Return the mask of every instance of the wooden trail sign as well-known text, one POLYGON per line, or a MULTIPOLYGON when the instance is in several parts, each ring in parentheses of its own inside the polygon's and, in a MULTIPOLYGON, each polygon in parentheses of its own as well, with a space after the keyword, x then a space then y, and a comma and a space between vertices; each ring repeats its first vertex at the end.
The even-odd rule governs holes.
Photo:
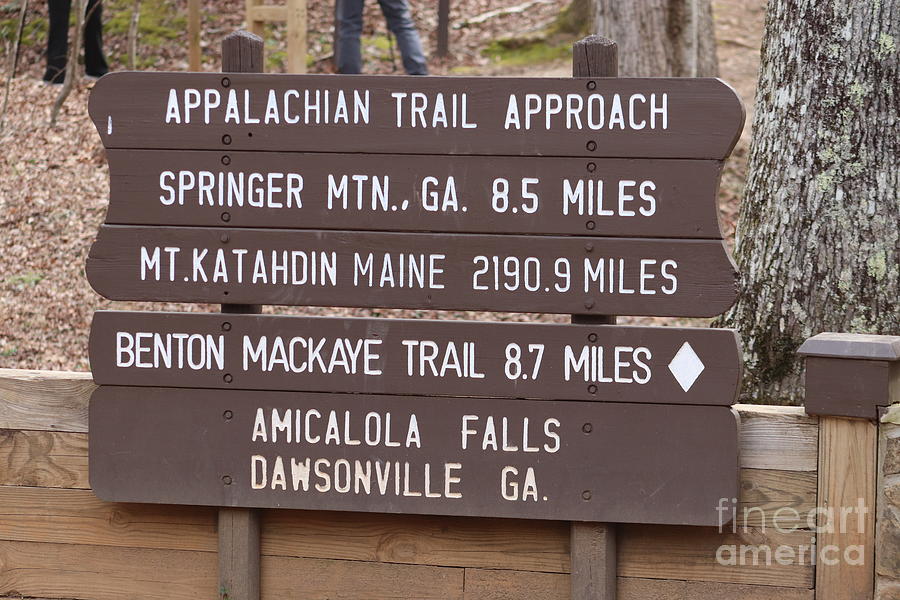
POLYGON ((333 510, 717 526, 719 499, 738 496, 738 431, 735 413, 729 407, 719 407, 496 400, 488 404, 478 399, 170 389, 100 386, 90 403, 90 484, 97 496, 108 501, 333 510))
POLYGON ((90 361, 96 384, 115 385, 264 390, 496 397, 731 406, 736 397, 741 373, 738 339, 734 331, 711 329, 412 320, 96 311, 91 328, 90 361))
POLYGON ((724 159, 731 151, 742 129, 745 114, 740 100, 729 86, 718 79, 518 78, 361 76, 167 73, 114 73, 97 82, 88 109, 106 148, 347 152, 407 154, 473 154, 477 155, 724 159))
POLYGON ((433 156, 369 154, 131 150, 112 149, 106 154, 110 167, 110 203, 106 223, 126 225, 164 225, 480 233, 508 233, 633 237, 721 238, 715 203, 722 162, 666 159, 594 159, 454 156, 437 159, 433 156))
POLYGON ((377 307, 709 317, 725 311, 736 299, 736 270, 721 241, 515 236, 382 233, 335 231, 133 227, 104 225, 88 257, 86 271, 92 287, 108 299, 223 303, 377 307))

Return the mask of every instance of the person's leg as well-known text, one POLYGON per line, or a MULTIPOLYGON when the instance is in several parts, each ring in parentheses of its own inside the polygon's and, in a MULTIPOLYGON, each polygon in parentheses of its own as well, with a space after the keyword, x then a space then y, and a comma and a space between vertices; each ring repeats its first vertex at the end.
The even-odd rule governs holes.
POLYGON ((89 0, 87 6, 87 20, 85 26, 84 37, 85 59, 85 71, 88 76, 99 77, 107 73, 109 69, 103 51, 102 28, 102 0, 89 0))
POLYGON ((62 83, 65 77, 65 72, 68 50, 68 40, 69 16, 71 4, 71 0, 48 0, 49 10, 49 22, 47 56, 47 67, 43 78, 45 82, 62 83))
POLYGON ((404 68, 409 75, 428 75, 427 66, 420 39, 411 16, 406 0, 379 0, 380 7, 387 21, 388 27, 396 37, 403 61, 404 68))
POLYGON ((362 64, 360 45, 360 39, 363 21, 363 8, 364 0, 337 0, 336 8, 337 24, 339 36, 338 45, 336 52, 338 72, 344 74, 357 74, 361 72, 362 64))

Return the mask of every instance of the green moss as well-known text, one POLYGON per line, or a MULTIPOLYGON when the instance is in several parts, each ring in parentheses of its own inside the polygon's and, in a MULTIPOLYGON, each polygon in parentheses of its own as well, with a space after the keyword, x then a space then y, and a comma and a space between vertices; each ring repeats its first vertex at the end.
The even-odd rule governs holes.
POLYGON ((36 285, 45 278, 44 274, 36 272, 27 272, 13 276, 7 279, 6 283, 20 289, 27 287, 36 285))
POLYGON ((884 59, 896 52, 896 43, 893 37, 886 33, 881 33, 877 41, 877 45, 875 50, 875 54, 878 59, 884 59))
POLYGON ((519 66, 546 63, 564 59, 571 58, 572 52, 571 43, 567 41, 559 44, 551 43, 544 39, 522 40, 518 39, 494 40, 488 47, 483 50, 483 54, 506 66, 519 66))
MULTIPOLYGON (((138 30, 139 45, 143 47, 158 47, 166 45, 171 41, 186 36, 187 20, 185 11, 175 9, 172 1, 164 1, 156 0, 141 3, 138 30)), ((130 24, 132 9, 132 0, 104 0, 104 31, 112 35, 127 35, 130 24)))
POLYGON ((884 250, 880 250, 868 258, 866 263, 869 275, 877 281, 883 279, 887 273, 887 257, 884 250))
MULTIPOLYGON (((0 41, 6 41, 13 42, 17 34, 19 19, 19 12, 21 4, 17 2, 0 3, 0 41)), ((35 18, 26 12, 26 20, 23 28, 21 44, 23 47, 33 45, 45 45, 48 26, 47 20, 43 18, 35 18)))

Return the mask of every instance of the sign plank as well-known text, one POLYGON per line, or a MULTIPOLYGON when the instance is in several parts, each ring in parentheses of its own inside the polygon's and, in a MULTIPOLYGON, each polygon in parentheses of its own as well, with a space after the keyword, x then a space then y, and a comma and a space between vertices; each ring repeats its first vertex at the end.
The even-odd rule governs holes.
POLYGON ((89 111, 106 148, 347 152, 406 154, 450 154, 652 158, 693 158, 722 160, 730 153, 743 127, 744 109, 733 89, 718 79, 543 78, 539 79, 439 77, 361 76, 242 74, 158 73, 113 73, 98 81, 91 94, 89 111))
POLYGON ((381 307, 536 312, 709 317, 725 311, 736 298, 736 270, 721 241, 431 234, 379 233, 310 230, 306 231, 246 229, 133 227, 104 225, 89 253, 86 269, 90 285, 108 299, 253 304, 381 307))
POLYGON ((714 329, 415 320, 99 311, 94 314, 89 347, 93 380, 100 385, 116 385, 267 390, 556 399, 730 406, 736 399, 741 372, 738 336, 732 330, 714 329))
POLYGON ((96 390, 90 402, 90 483, 96 495, 106 501, 329 510, 639 523, 717 525, 719 499, 738 496, 738 430, 735 412, 719 407, 496 400, 488 404, 476 399, 170 389, 103 386, 96 390))
POLYGON ((107 154, 110 167, 110 202, 107 224, 148 225, 216 226, 479 233, 519 233, 631 237, 721 238, 715 199, 722 165, 719 161, 653 160, 588 160, 522 157, 481 158, 460 155, 435 161, 434 157, 367 154, 335 154, 113 150, 107 154))

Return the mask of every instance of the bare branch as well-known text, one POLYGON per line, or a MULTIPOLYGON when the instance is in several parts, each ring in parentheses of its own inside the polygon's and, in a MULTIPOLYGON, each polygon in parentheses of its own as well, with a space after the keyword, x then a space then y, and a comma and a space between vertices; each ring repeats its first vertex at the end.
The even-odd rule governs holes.
POLYGON ((10 91, 11 83, 14 78, 20 51, 21 41, 24 28, 28 0, 21 0, 19 19, 16 37, 11 55, 11 63, 5 85, 4 99, 2 110, 0 110, 0 132, 4 127, 4 121, 7 110, 10 91))

